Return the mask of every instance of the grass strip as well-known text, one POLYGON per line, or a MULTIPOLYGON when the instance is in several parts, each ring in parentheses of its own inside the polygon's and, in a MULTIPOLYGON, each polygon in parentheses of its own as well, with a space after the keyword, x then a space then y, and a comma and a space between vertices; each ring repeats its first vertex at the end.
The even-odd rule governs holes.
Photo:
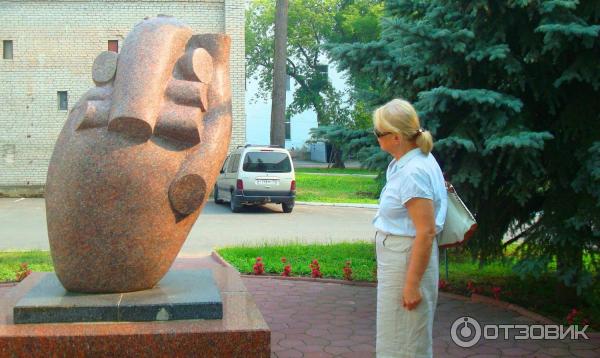
POLYGON ((372 178, 366 177, 342 176, 332 176, 314 175, 303 173, 296 173, 297 189, 296 201, 339 203, 359 203, 378 204, 377 196, 378 192, 377 182, 372 178))
POLYGON ((346 261, 350 260, 354 279, 364 281, 373 281, 376 264, 373 244, 365 242, 354 242, 352 243, 320 244, 298 244, 294 243, 271 246, 266 245, 256 246, 222 248, 217 250, 220 255, 242 273, 253 273, 253 267, 257 257, 261 257, 264 264, 265 273, 279 274, 283 271, 284 265, 280 259, 285 257, 292 270, 292 276, 310 276, 311 272, 310 263, 317 258, 324 278, 330 278, 343 279, 343 271, 346 261))
POLYGON ((0 282, 15 280, 16 271, 20 268, 20 263, 27 263, 29 268, 33 271, 41 272, 46 271, 54 271, 52 260, 48 251, 10 251, 8 252, 0 252, 0 282))

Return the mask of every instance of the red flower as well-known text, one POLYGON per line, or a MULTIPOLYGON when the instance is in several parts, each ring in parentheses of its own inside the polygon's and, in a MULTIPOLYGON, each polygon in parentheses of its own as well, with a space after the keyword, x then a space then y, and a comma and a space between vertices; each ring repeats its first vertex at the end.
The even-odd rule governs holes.
POLYGON ((567 323, 570 325, 577 324, 577 323, 579 320, 579 311, 575 308, 573 308, 568 314, 566 318, 567 323))
POLYGON ((351 281, 353 279, 352 276, 353 271, 352 270, 351 265, 351 261, 346 261, 345 265, 343 269, 344 273, 344 279, 347 280, 351 281))
POLYGON ((469 290, 472 294, 475 291, 475 287, 472 281, 470 280, 468 280, 467 282, 467 286, 468 292, 469 290))
POLYGON ((492 292, 495 299, 498 300, 501 292, 501 288, 497 286, 493 286, 495 287, 492 287, 492 292))
POLYGON ((448 282, 447 283, 444 279, 440 279, 438 283, 438 289, 443 290, 447 289, 450 286, 448 282))
POLYGON ((28 268, 28 264, 27 262, 23 262, 22 264, 21 262, 19 269, 15 270, 15 275, 16 281, 20 282, 30 275, 32 271, 28 268))
POLYGON ((314 278, 322 278, 322 275, 320 271, 320 266, 317 260, 315 258, 310 265, 309 265, 311 269, 311 277, 314 278))
POLYGON ((264 265, 261 257, 257 257, 256 259, 256 263, 253 266, 253 270, 255 275, 262 275, 264 272, 264 265))

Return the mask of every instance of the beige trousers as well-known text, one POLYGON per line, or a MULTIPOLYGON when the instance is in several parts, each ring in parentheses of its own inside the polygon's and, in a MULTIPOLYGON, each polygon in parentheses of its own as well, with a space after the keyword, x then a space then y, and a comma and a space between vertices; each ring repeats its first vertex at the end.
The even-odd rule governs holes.
POLYGON ((408 311, 402 305, 402 295, 414 238, 389 235, 377 232, 376 237, 377 271, 378 280, 377 295, 376 351, 377 358, 388 357, 433 357, 432 347, 433 343, 432 334, 434 314, 437 306, 439 270, 438 248, 436 240, 434 240, 430 261, 421 281, 420 285, 422 300, 414 310, 408 311))

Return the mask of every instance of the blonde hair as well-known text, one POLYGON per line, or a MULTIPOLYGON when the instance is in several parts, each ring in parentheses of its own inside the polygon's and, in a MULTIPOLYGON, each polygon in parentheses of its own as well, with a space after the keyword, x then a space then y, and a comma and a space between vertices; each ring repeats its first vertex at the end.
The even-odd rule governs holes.
POLYGON ((402 135, 406 139, 410 141, 414 141, 424 154, 430 153, 433 148, 433 139, 431 133, 421 128, 418 116, 413 106, 408 101, 400 99, 394 99, 375 110, 373 116, 373 122, 374 128, 381 132, 389 132, 402 135))

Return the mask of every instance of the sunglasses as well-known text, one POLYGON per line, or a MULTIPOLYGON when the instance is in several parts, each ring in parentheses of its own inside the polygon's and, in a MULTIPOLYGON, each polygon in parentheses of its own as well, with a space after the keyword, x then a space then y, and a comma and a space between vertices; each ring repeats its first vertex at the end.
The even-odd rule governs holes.
POLYGON ((380 138, 393 133, 389 132, 381 132, 374 128, 373 131, 374 135, 378 138, 380 138))

